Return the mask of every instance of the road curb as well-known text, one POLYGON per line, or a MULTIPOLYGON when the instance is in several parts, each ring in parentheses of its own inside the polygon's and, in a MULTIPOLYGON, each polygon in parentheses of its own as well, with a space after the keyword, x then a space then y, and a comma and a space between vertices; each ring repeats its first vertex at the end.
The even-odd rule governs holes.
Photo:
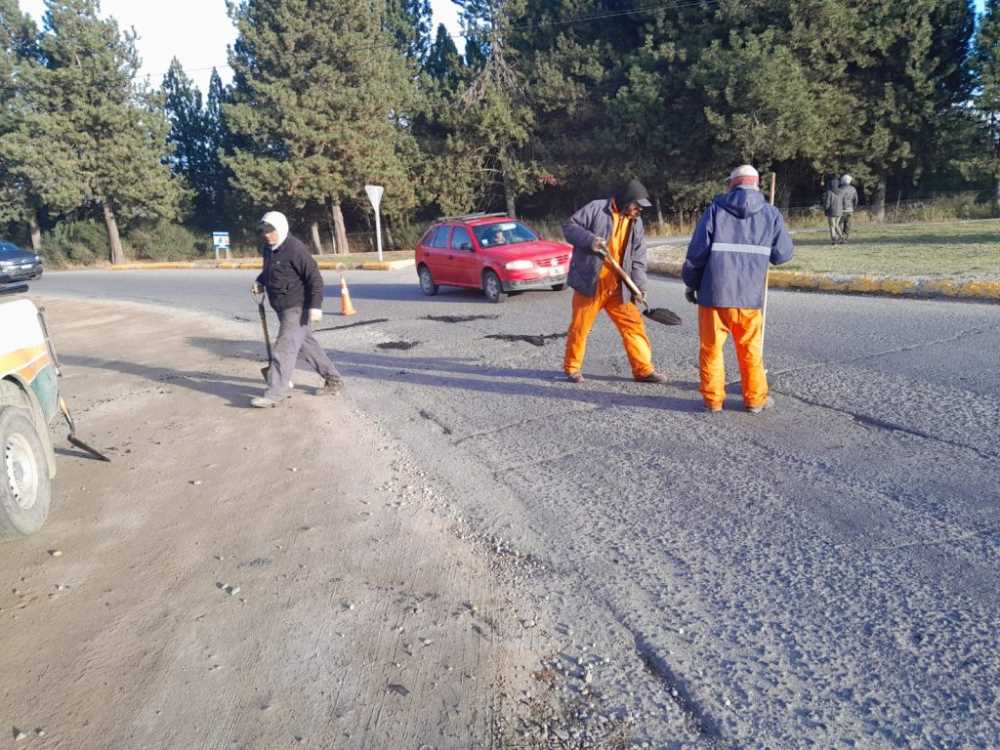
MULTIPOLYGON (((261 270, 263 260, 245 259, 202 263, 190 261, 172 262, 127 263, 109 266, 109 270, 114 271, 177 270, 261 270)), ((414 258, 385 261, 346 262, 331 260, 317 260, 318 267, 322 270, 359 270, 390 271, 415 266, 414 258)))
MULTIPOLYGON (((1000 302, 1000 281, 990 281, 976 280, 962 281, 947 279, 875 277, 856 275, 828 275, 776 270, 771 270, 769 277, 769 287, 800 291, 817 291, 821 292, 932 299, 956 299, 991 302, 1000 302)), ((676 262, 653 261, 647 266, 650 273, 680 279, 682 263, 676 262)))

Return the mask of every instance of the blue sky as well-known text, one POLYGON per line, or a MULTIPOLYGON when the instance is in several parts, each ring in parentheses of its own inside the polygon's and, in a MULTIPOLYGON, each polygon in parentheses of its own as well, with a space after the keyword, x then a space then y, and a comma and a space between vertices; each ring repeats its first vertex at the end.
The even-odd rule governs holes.
MULTIPOLYGON (((228 81, 229 73, 226 67, 226 47, 234 41, 235 31, 226 13, 224 0, 173 0, 169 3, 158 0, 102 0, 101 5, 103 14, 114 16, 122 27, 134 27, 139 34, 138 49, 143 61, 143 71, 155 86, 159 85, 172 57, 177 56, 189 74, 205 93, 212 66, 218 66, 223 79, 228 81)), ((459 30, 456 6, 449 0, 431 0, 436 24, 442 21, 453 35, 457 35, 459 30)), ((44 8, 43 0, 21 0, 21 7, 40 21, 44 8)), ((976 0, 978 8, 982 11, 984 0, 976 0)))

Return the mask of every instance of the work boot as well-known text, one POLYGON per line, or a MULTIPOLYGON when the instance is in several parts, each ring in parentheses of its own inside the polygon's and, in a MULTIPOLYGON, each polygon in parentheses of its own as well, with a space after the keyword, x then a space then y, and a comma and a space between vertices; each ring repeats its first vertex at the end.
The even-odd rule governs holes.
POLYGON ((338 377, 327 377, 324 381, 324 385, 322 390, 325 394, 333 396, 340 394, 343 391, 344 383, 342 379, 338 377))
POLYGON ((705 412, 714 414, 721 413, 723 409, 722 405, 711 405, 705 404, 703 408, 705 412))
POLYGON ((747 406, 745 410, 751 414, 759 414, 764 411, 773 408, 775 403, 772 397, 768 397, 764 403, 753 407, 747 406))
POLYGON ((565 377, 566 381, 577 384, 584 382, 584 378, 580 372, 573 372, 569 373, 566 373, 565 377))
POLYGON ((276 406, 277 402, 271 399, 264 397, 255 397, 251 399, 251 406, 255 408, 271 408, 276 406))
POLYGON ((659 384, 665 384, 669 382, 667 377, 654 371, 645 376, 635 378, 636 382, 641 382, 659 384))

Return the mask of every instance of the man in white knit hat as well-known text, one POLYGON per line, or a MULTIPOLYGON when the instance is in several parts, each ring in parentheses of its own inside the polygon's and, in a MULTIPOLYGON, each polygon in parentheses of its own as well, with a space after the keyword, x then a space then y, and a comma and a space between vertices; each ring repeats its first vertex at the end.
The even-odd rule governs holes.
POLYGON ((324 391, 331 394, 339 393, 343 383, 340 375, 312 333, 311 324, 322 320, 323 279, 315 260, 302 242, 290 234, 287 218, 281 212, 271 211, 263 216, 258 227, 262 240, 263 270, 251 287, 256 295, 266 290, 270 304, 278 315, 280 326, 267 376, 267 389, 263 396, 252 398, 251 405, 257 408, 270 408, 289 396, 292 372, 300 361, 324 378, 324 391))
POLYGON ((733 169, 728 182, 728 192, 717 196, 701 218, 690 242, 682 272, 688 301, 698 305, 700 346, 699 357, 701 392, 707 412, 721 412, 726 395, 723 347, 729 335, 733 338, 741 374, 744 408, 754 415, 772 407, 763 361, 763 308, 768 265, 785 263, 793 256, 793 245, 780 212, 768 203, 759 189, 759 174, 750 164, 733 169))
POLYGON ((841 210, 839 231, 841 236, 841 242, 848 243, 853 215, 858 205, 859 200, 857 190, 852 184, 853 180, 851 174, 846 174, 841 177, 840 186, 841 210))

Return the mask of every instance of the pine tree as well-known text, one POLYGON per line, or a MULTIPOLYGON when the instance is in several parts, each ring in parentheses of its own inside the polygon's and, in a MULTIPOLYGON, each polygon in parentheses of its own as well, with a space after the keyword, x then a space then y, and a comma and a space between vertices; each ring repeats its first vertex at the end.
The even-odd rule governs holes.
POLYGON ((124 254, 119 232, 119 221, 154 216, 173 218, 177 212, 181 192, 164 162, 169 152, 166 141, 169 125, 162 111, 162 103, 136 80, 139 66, 133 32, 120 33, 115 20, 98 18, 98 0, 48 0, 40 46, 45 65, 31 66, 24 74, 26 113, 19 134, 22 153, 36 153, 32 176, 48 204, 61 207, 98 208, 108 229, 111 263, 123 262, 124 254))
POLYGON ((233 102, 222 107, 237 144, 233 153, 222 160, 233 171, 235 186, 260 206, 281 207, 315 223, 324 212, 333 219, 336 252, 348 252, 342 205, 345 200, 364 207, 363 185, 374 181, 386 187, 385 210, 388 215, 401 215, 414 207, 415 197, 405 158, 413 145, 405 126, 414 96, 414 72, 396 46, 397 40, 387 29, 384 0, 246 0, 230 7, 239 35, 230 59, 235 72, 233 102))
POLYGON ((454 41, 444 25, 439 23, 434 41, 430 47, 424 63, 424 69, 433 80, 440 83, 448 91, 454 92, 461 83, 463 76, 463 67, 462 60, 454 41))
POLYGON ((195 219, 200 225, 204 218, 206 205, 206 181, 210 178, 207 161, 209 147, 206 115, 203 109, 201 92, 185 72, 178 59, 174 57, 162 83, 165 113, 170 121, 171 128, 168 140, 174 147, 169 161, 173 172, 184 177, 195 192, 195 219))
POLYGON ((537 167, 527 149, 533 125, 533 114, 525 94, 525 77, 519 65, 518 53, 510 44, 512 20, 523 15, 527 6, 525 0, 455 0, 462 9, 461 17, 467 40, 467 49, 479 49, 484 58, 462 98, 461 122, 453 147, 462 161, 475 163, 475 169, 479 172, 478 189, 482 199, 488 203, 496 186, 502 193, 507 213, 516 217, 516 199, 536 184, 537 167))
POLYGON ((217 69, 213 68, 210 79, 205 113, 207 149, 206 162, 207 181, 205 188, 209 196, 209 219, 215 227, 222 226, 221 222, 232 217, 228 215, 231 207, 229 183, 232 176, 231 170, 223 162, 223 154, 232 154, 233 150, 232 140, 223 111, 223 105, 228 95, 217 69))
POLYGON ((171 124, 170 141, 174 149, 169 162, 175 174, 182 175, 194 191, 194 222, 205 229, 215 226, 222 220, 224 211, 224 197, 228 173, 221 162, 220 153, 225 147, 226 135, 221 109, 224 91, 220 77, 214 68, 210 79, 208 99, 204 106, 201 93, 184 71, 176 57, 164 78, 162 88, 165 110, 171 124))
POLYGON ((928 156, 922 153, 969 93, 967 60, 972 27, 968 20, 974 13, 970 0, 913 0, 903 3, 892 0, 872 0, 856 18, 854 40, 843 49, 848 65, 848 80, 859 106, 854 118, 854 127, 858 133, 852 154, 855 172, 869 175, 874 183, 872 210, 877 219, 884 219, 885 196, 891 175, 909 175, 911 179, 919 179, 920 170, 928 156))
POLYGON ((980 21, 971 62, 971 69, 975 77, 975 92, 974 103, 983 134, 981 152, 968 162, 973 173, 984 173, 990 175, 994 185, 993 198, 994 214, 1000 216, 1000 0, 987 0, 984 14, 980 21))
POLYGON ((37 30, 31 19, 20 11, 17 0, 0 0, 0 222, 28 223, 33 248, 37 253, 41 248, 41 233, 38 215, 42 208, 42 201, 38 191, 30 179, 30 170, 24 168, 23 158, 31 156, 23 150, 23 141, 16 136, 24 107, 21 81, 25 67, 38 63, 37 30))

